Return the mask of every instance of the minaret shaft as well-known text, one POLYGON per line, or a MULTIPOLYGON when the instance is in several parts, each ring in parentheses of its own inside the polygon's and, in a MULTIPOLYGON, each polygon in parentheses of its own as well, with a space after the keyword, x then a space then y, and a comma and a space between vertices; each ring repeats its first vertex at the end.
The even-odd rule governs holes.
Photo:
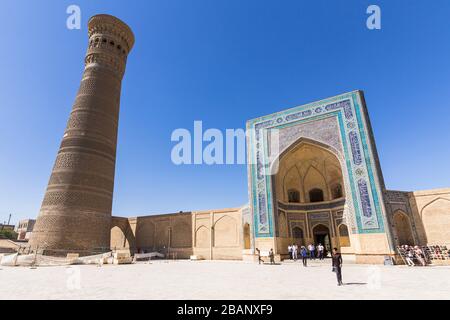
POLYGON ((96 15, 89 20, 89 45, 85 60, 85 68, 81 82, 54 165, 38 218, 35 225, 30 242, 31 248, 54 253, 78 252, 87 254, 108 250, 110 245, 110 232, 115 166, 121 83, 125 68, 127 56, 134 43, 134 36, 129 27, 117 18, 107 15, 96 15))

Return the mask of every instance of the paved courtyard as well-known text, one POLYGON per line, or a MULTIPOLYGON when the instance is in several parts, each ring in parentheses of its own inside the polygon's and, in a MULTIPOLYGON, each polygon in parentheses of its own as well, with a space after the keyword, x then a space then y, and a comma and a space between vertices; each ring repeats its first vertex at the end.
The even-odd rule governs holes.
POLYGON ((26 267, 0 267, 0 299, 450 299, 450 267, 437 267, 375 266, 348 264, 343 266, 343 279, 346 286, 338 287, 329 261, 311 263, 306 269, 299 263, 288 262, 278 265, 264 265, 235 261, 154 261, 149 264, 143 263, 116 266, 106 265, 99 267, 94 265, 47 267, 33 269, 26 267))

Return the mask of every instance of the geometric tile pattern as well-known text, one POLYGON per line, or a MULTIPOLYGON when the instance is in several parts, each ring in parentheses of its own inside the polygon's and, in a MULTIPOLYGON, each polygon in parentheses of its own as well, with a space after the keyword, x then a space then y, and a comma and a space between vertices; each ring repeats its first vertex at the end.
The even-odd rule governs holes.
MULTIPOLYGON (((346 213, 344 214, 348 224, 352 226, 352 233, 380 233, 384 232, 385 213, 380 185, 380 174, 377 170, 374 153, 371 147, 372 139, 369 133, 360 91, 355 91, 334 97, 261 117, 247 122, 247 131, 249 195, 255 228, 255 237, 274 237, 274 211, 271 169, 276 156, 269 154, 273 136, 273 129, 281 129, 316 121, 333 118, 338 124, 334 139, 339 136, 340 148, 330 147, 341 162, 346 192, 346 213)), ((288 147, 279 142, 282 147, 279 151, 279 155, 288 147)), ((331 137, 326 137, 321 142, 326 144, 331 137)), ((280 137, 283 141, 288 137, 280 137)))

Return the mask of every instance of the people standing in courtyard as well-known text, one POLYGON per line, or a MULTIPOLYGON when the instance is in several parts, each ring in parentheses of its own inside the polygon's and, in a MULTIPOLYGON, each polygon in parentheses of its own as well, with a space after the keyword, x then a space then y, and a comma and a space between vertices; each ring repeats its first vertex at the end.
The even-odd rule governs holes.
POLYGON ((415 266, 414 259, 414 254, 412 250, 407 248, 409 247, 407 246, 405 246, 405 259, 409 267, 410 266, 415 266))
POLYGON ((274 252, 272 247, 269 252, 270 262, 270 264, 275 264, 274 256, 274 252))
POLYGON ((264 262, 261 257, 261 254, 260 249, 256 248, 255 250, 257 254, 258 258, 258 264, 261 264, 262 261, 264 265, 264 262))
POLYGON ((298 257, 298 248, 297 244, 295 244, 291 247, 293 247, 292 252, 293 256, 293 260, 296 261, 298 257))
POLYGON ((423 252, 420 248, 420 247, 416 245, 414 248, 414 253, 416 257, 416 258, 422 266, 426 266, 425 256, 424 256, 423 252))
POLYGON ((315 248, 314 244, 310 244, 308 247, 308 249, 310 253, 310 257, 311 261, 313 258, 315 261, 315 248))
POLYGON ((337 273, 336 274, 338 285, 339 286, 343 285, 342 278, 342 257, 337 248, 333 248, 332 255, 332 264, 333 272, 337 273))
POLYGON ((302 247, 301 245, 300 254, 302 258, 303 266, 306 267, 307 267, 307 260, 308 254, 307 249, 303 246, 302 247))
POLYGON ((293 247, 290 243, 288 246, 289 259, 292 260, 293 258, 293 247))
POLYGON ((317 247, 318 254, 319 260, 323 260, 324 258, 324 247, 320 242, 319 245, 317 247))

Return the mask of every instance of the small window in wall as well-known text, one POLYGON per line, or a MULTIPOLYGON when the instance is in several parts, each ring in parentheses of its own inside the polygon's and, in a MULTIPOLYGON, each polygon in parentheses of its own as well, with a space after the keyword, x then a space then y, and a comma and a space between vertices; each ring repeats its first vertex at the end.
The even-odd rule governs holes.
POLYGON ((341 184, 335 184, 332 189, 332 193, 333 199, 343 198, 343 193, 341 184))
POLYGON ((294 189, 290 189, 292 190, 288 190, 288 202, 291 203, 299 203, 300 201, 300 196, 299 191, 298 191, 294 189))
POLYGON ((324 195, 322 190, 317 188, 309 191, 309 194, 310 202, 320 202, 324 201, 324 195))

